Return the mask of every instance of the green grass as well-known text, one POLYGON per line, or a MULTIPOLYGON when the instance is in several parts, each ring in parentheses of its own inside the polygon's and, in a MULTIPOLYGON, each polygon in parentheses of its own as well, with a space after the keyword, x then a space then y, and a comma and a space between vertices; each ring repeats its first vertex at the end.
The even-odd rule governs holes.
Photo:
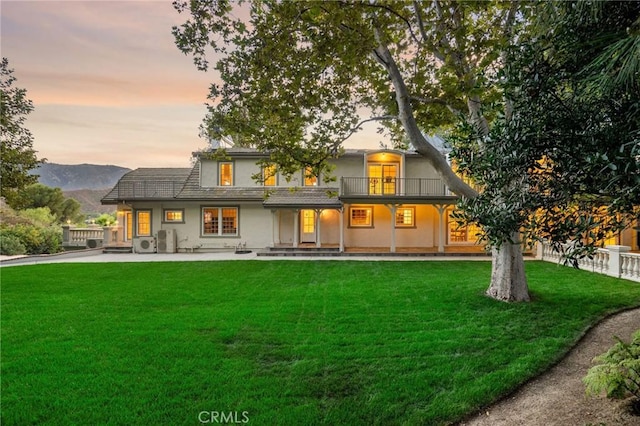
POLYGON ((508 305, 482 296, 491 274, 488 262, 229 261, 220 262, 76 264, 55 264, 3 268, 1 272, 1 382, 2 425, 50 424, 197 425, 200 412, 237 412, 234 420, 243 421, 243 411, 253 425, 374 424, 447 424, 494 400, 556 361, 591 324, 611 312, 640 304, 640 284, 538 262, 526 263, 533 303, 508 305))

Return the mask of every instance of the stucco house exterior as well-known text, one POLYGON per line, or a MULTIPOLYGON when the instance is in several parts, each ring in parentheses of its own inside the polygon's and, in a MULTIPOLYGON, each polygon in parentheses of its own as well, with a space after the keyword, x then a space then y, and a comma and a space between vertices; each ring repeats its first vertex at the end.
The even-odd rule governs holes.
POLYGON ((423 156, 414 151, 380 150, 349 150, 333 161, 335 181, 327 185, 322 178, 302 170, 289 181, 268 169, 262 171, 257 161, 268 158, 267 154, 246 148, 229 148, 223 160, 204 153, 194 153, 195 163, 192 168, 141 168, 124 175, 111 191, 102 199, 102 203, 117 205, 118 223, 114 239, 119 244, 132 246, 135 252, 168 252, 234 250, 239 248, 272 252, 309 249, 338 252, 423 253, 469 252, 480 253, 484 250, 476 244, 475 230, 460 227, 448 217, 458 199, 447 188, 423 156), (251 176, 263 172, 264 182, 256 182, 251 176))

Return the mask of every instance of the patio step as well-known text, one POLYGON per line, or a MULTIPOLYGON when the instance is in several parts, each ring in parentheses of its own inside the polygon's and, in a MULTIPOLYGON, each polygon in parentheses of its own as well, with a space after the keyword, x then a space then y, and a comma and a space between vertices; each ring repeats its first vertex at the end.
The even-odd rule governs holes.
POLYGON ((333 257, 340 256, 344 253, 339 253, 339 249, 317 249, 313 250, 309 249, 298 249, 298 250, 289 248, 283 249, 271 248, 267 250, 256 252, 257 256, 276 257, 302 257, 306 256, 323 257, 327 257, 331 256, 333 257))
POLYGON ((331 256, 340 256, 341 254, 338 247, 317 247, 309 245, 306 245, 297 247, 285 246, 269 247, 262 251, 257 252, 257 256, 282 257, 295 257, 314 256, 318 257, 331 256))
POLYGON ((329 248, 312 250, 308 249, 276 248, 270 248, 265 250, 257 252, 257 256, 274 257, 357 257, 487 257, 487 253, 450 253, 428 252, 381 252, 353 251, 341 252, 337 249, 329 248))
POLYGON ((133 251, 131 246, 107 246, 103 247, 103 253, 132 253, 133 251))

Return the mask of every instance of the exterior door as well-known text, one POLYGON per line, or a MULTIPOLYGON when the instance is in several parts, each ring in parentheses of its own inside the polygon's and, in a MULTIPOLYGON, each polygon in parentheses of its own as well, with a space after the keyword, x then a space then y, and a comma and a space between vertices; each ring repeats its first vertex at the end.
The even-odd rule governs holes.
POLYGON ((395 195, 396 191, 396 186, 397 172, 398 168, 397 164, 369 164, 368 168, 369 188, 369 195, 395 195))
POLYGON ((301 243, 316 243, 316 230, 315 226, 316 212, 313 210, 301 210, 301 227, 300 231, 301 235, 301 243))
POLYGON ((125 241, 131 241, 133 236, 133 224, 132 213, 131 211, 127 211, 125 215, 125 228, 126 230, 125 241))

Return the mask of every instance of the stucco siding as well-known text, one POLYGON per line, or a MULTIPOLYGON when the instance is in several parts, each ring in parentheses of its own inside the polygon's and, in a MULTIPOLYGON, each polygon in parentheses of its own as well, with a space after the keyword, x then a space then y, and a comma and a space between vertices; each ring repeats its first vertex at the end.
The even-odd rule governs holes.
POLYGON ((429 164, 424 158, 420 157, 407 157, 405 163, 406 170, 405 173, 405 177, 410 178, 431 178, 435 179, 439 177, 436 171, 429 164))
POLYGON ((218 165, 217 161, 201 159, 200 180, 200 185, 203 187, 215 187, 218 183, 218 165))
MULTIPOLYGON (((395 224, 392 218, 390 209, 383 205, 373 205, 373 228, 361 228, 349 226, 348 205, 345 209, 345 246, 350 247, 390 247, 392 239, 392 228, 395 224)), ((438 242, 435 237, 438 227, 438 217, 434 208, 426 205, 410 206, 416 210, 415 226, 406 228, 395 227, 395 233, 396 247, 434 247, 438 242)), ((358 204, 353 207, 360 207, 358 204)))
POLYGON ((362 157, 348 156, 350 157, 343 157, 336 160, 332 160, 331 164, 335 166, 335 168, 332 173, 332 175, 337 177, 336 187, 339 183, 339 179, 341 176, 348 177, 364 177, 365 170, 364 169, 364 162, 362 157))

